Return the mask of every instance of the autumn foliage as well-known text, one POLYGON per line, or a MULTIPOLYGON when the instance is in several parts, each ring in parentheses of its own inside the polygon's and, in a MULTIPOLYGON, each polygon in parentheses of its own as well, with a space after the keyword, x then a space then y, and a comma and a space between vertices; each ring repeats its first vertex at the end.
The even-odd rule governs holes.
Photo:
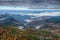
POLYGON ((8 27, 0 27, 0 40, 60 40, 59 38, 60 38, 57 34, 56 36, 55 34, 48 31, 43 30, 45 31, 42 30, 38 30, 26 28, 26 29, 21 30, 15 27, 11 26, 6 26, 8 27))

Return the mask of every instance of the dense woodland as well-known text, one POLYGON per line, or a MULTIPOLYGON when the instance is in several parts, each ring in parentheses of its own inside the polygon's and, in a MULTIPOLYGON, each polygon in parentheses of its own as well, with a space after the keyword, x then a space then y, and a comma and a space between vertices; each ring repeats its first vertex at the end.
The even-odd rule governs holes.
POLYGON ((39 30, 28 28, 22 30, 16 27, 12 26, 4 26, 6 27, 1 26, 0 29, 0 40, 60 40, 60 36, 55 33, 48 30, 40 30, 39 28, 39 30))

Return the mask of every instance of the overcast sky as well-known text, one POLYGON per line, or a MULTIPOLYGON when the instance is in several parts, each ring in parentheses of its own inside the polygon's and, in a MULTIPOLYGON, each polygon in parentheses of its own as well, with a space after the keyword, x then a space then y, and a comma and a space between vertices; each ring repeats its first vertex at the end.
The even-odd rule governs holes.
POLYGON ((0 6, 12 6, 25 8, 34 9, 47 9, 45 8, 50 9, 60 9, 60 0, 0 0, 0 6))

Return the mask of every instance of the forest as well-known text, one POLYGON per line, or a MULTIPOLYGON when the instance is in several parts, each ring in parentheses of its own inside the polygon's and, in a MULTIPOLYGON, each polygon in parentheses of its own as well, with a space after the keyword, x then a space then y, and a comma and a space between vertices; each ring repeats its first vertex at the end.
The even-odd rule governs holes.
MULTIPOLYGON (((37 29, 39 30, 36 29, 31 28, 33 29, 30 28, 26 28, 22 30, 17 27, 11 26, 4 26, 6 27, 2 26, 0 28, 0 40, 60 40, 60 36, 56 33, 52 32, 49 30, 43 30, 37 29)), ((59 31, 60 33, 60 30, 59 31)))

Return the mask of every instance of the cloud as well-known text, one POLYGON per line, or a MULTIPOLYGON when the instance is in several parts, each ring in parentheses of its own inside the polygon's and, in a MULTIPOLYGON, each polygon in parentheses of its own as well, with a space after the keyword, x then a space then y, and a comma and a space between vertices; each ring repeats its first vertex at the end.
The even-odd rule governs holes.
POLYGON ((27 19, 24 21, 29 22, 34 21, 32 19, 30 20, 31 19, 27 19))
POLYGON ((27 7, 23 8, 25 7, 19 7, 7 6, 0 6, 0 10, 28 10, 28 8, 27 7))
POLYGON ((59 6, 40 6, 42 7, 37 6, 33 7, 35 6, 31 7, 27 7, 23 6, 25 7, 15 6, 0 6, 0 10, 32 10, 30 11, 34 10, 43 11, 41 10, 46 10, 45 8, 48 8, 47 10, 59 10, 59 9, 48 9, 50 8, 57 8, 58 7, 59 8, 59 6), (36 10, 36 8, 37 8, 37 9, 36 10), (42 9, 43 8, 45 9, 42 9))
POLYGON ((3 5, 8 6, 17 6, 26 8, 27 7, 30 9, 47 9, 45 8, 50 9, 60 9, 60 0, 0 0, 0 6, 5 6, 3 5))
POLYGON ((39 14, 35 13, 37 14, 30 13, 32 14, 22 14, 24 15, 35 16, 36 17, 47 16, 60 16, 60 12, 43 12, 41 13, 37 13, 39 14))

